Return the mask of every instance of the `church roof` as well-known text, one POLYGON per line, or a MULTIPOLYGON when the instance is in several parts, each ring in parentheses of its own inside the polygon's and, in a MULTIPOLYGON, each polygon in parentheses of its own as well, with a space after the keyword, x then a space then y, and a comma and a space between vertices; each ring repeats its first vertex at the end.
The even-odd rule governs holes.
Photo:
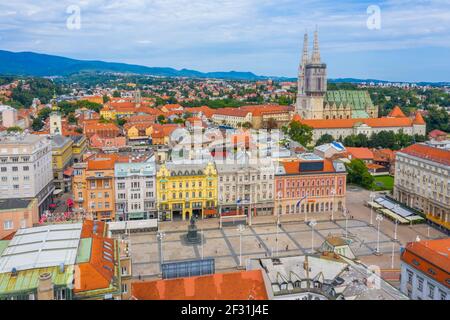
POLYGON ((328 90, 325 96, 325 102, 331 104, 335 103, 337 106, 342 105, 350 105, 353 111, 359 110, 365 111, 367 107, 373 107, 373 103, 368 92, 369 91, 355 90, 328 90))
POLYGON ((421 113, 420 112, 416 112, 414 122, 413 120, 413 124, 420 125, 425 125, 425 122, 421 113))
POLYGON ((401 118, 406 117, 406 116, 403 112, 399 106, 395 106, 393 110, 389 113, 388 117, 392 117, 401 118))

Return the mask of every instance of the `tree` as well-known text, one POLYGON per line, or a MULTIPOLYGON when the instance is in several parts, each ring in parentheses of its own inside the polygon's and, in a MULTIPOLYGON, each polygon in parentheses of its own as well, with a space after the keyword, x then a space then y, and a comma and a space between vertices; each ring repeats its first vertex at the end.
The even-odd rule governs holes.
POLYGON ((296 121, 292 121, 289 125, 282 128, 283 132, 290 137, 290 139, 304 146, 305 146, 309 145, 312 141, 313 132, 313 128, 310 127, 306 125, 296 121))
POLYGON ((330 143, 336 140, 334 138, 332 135, 328 134, 324 134, 317 140, 316 145, 317 146, 319 146, 325 144, 330 143))
POLYGON ((104 104, 110 101, 110 100, 109 96, 105 95, 103 95, 103 102, 104 104))
POLYGON ((40 117, 36 117, 38 118, 33 119, 32 125, 31 125, 33 130, 35 131, 39 131, 43 128, 44 124, 44 123, 40 117))
POLYGON ((425 120, 427 124, 427 131, 430 132, 436 129, 447 132, 450 132, 450 117, 446 110, 444 109, 439 109, 435 107, 431 107, 433 108, 430 108, 428 114, 425 118, 425 120))
POLYGON ((14 127, 9 127, 7 130, 8 133, 17 132, 23 132, 23 129, 22 128, 17 126, 12 126, 14 127))
POLYGON ((158 123, 162 124, 165 123, 165 119, 166 119, 164 115, 159 115, 157 118, 158 123))
POLYGON ((369 172, 366 166, 362 160, 358 159, 353 159, 350 163, 346 164, 347 171, 348 175, 347 176, 347 180, 349 183, 353 183, 361 186, 367 189, 371 188, 374 182, 374 178, 369 172))
POLYGON ((70 124, 77 124, 77 120, 74 114, 72 113, 70 113, 67 118, 67 119, 70 124))
POLYGON ((49 116, 52 111, 50 108, 47 107, 42 109, 38 112, 38 117, 43 121, 45 121, 49 116))
POLYGON ((121 96, 121 93, 119 91, 115 90, 113 93, 113 97, 118 98, 122 97, 121 96))

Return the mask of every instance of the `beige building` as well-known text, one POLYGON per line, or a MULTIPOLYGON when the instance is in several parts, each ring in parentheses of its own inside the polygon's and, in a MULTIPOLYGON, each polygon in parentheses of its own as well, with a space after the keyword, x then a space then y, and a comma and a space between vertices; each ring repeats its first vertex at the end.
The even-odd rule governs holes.
POLYGON ((233 214, 248 215, 251 211, 253 216, 258 215, 273 215, 274 203, 274 177, 275 171, 273 165, 265 165, 267 166, 244 164, 217 164, 218 180, 218 197, 220 210, 222 214, 233 214))
POLYGON ((410 207, 423 212, 429 221, 441 227, 449 233, 450 227, 450 151, 431 147, 424 144, 416 144, 402 150, 396 154, 396 167, 395 176, 394 195, 396 199, 410 207))

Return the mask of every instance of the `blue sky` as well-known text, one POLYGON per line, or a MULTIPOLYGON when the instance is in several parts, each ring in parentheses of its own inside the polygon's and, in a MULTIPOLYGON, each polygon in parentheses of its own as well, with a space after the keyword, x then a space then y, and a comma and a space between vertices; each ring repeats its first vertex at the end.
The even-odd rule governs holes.
POLYGON ((91 59, 132 63, 144 65, 194 69, 201 71, 251 71, 260 75, 296 76, 305 29, 311 33, 318 24, 322 57, 329 67, 329 77, 375 78, 397 81, 450 81, 450 0, 418 1, 397 0, 383 1, 359 1, 341 0, 337 1, 291 0, 72 0, 18 0, 12 1, 0 0, 0 49, 15 51, 32 51, 66 56, 81 59, 91 59), (378 5, 381 11, 381 29, 369 30, 366 22, 369 17, 366 9, 371 5, 378 5), (81 21, 80 29, 70 29, 65 25, 68 18, 67 8, 72 5, 79 5, 81 21))

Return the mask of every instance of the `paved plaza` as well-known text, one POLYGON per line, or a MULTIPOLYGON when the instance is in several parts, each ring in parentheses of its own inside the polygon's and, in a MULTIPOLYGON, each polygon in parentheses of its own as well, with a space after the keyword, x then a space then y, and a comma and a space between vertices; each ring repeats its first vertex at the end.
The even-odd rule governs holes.
MULTIPOLYGON (((247 226, 242 233, 242 262, 245 267, 247 259, 262 257, 277 256, 300 255, 311 252, 313 239, 315 250, 319 248, 328 235, 346 236, 346 222, 340 214, 335 215, 336 220, 331 221, 329 213, 315 214, 307 218, 317 220, 313 235, 312 227, 304 222, 304 215, 295 215, 282 217, 280 226, 277 232, 276 217, 262 217, 254 218, 252 226, 247 226)), ((399 268, 399 259, 400 247, 411 241, 415 240, 418 236, 422 239, 446 237, 442 233, 426 225, 406 226, 399 226, 397 231, 398 241, 394 241, 394 224, 385 218, 380 225, 380 248, 381 256, 374 255, 377 245, 377 225, 370 225, 370 210, 364 206, 364 200, 370 196, 367 191, 359 189, 351 189, 347 198, 347 206, 353 219, 347 220, 347 235, 351 242, 350 246, 358 258, 367 265, 376 265, 383 269, 392 269, 392 252, 394 248, 394 270, 399 268)), ((214 258, 217 273, 236 270, 240 263, 240 234, 236 225, 227 225, 219 230, 219 219, 212 219, 198 222, 199 232, 203 232, 204 241, 202 245, 187 245, 182 239, 187 230, 188 222, 170 222, 161 224, 161 228, 165 234, 162 244, 163 262, 170 262, 206 258, 214 258)), ((133 259, 133 275, 135 279, 148 279, 160 277, 161 244, 157 236, 157 232, 143 234, 133 234, 131 240, 131 248, 133 259)))

